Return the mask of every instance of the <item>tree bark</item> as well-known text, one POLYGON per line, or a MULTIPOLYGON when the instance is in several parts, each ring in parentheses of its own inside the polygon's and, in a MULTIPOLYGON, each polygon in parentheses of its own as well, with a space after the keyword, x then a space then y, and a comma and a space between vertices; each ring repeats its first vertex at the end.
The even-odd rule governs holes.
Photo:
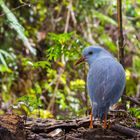
POLYGON ((0 116, 0 140, 26 140, 26 135, 24 131, 24 123, 22 119, 21 117, 20 119, 20 117, 16 115, 6 114, 7 115, 0 116))
MULTIPOLYGON (((124 63, 124 43, 123 30, 123 26, 122 22, 123 24, 122 15, 122 0, 117 0, 117 11, 118 25, 118 40, 119 54, 119 60, 123 67, 125 68, 124 63)), ((122 97, 122 102, 124 106, 124 109, 126 109, 126 101, 124 97, 122 97)), ((125 89, 123 94, 124 96, 125 94, 125 89)))

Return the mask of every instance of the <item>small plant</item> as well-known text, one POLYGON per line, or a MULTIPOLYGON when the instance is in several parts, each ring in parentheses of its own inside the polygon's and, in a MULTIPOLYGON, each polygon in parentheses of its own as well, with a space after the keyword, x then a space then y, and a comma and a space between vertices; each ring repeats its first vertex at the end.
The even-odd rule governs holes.
POLYGON ((139 127, 140 127, 140 108, 134 107, 133 108, 129 108, 129 112, 131 113, 133 117, 137 118, 136 126, 139 127))

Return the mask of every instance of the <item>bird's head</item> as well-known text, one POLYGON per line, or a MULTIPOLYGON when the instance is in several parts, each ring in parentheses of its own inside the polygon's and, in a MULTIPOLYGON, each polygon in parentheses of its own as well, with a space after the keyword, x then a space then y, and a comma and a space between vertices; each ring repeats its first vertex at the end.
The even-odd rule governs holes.
POLYGON ((109 55, 107 56, 111 56, 111 55, 108 51, 101 47, 97 46, 88 46, 90 47, 86 47, 83 51, 82 56, 75 64, 76 65, 80 64, 80 63, 85 61, 88 62, 89 65, 93 63, 93 61, 94 61, 100 57, 103 57, 109 55))

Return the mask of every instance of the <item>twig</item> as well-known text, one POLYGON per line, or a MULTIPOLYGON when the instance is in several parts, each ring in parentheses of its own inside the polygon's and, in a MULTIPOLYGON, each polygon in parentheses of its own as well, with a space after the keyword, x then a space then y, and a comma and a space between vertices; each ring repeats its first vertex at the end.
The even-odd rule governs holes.
POLYGON ((51 110, 51 108, 53 105, 55 101, 57 90, 60 83, 60 79, 64 71, 64 68, 61 68, 60 71, 59 75, 57 77, 56 84, 53 95, 47 108, 47 110, 51 110))
MULTIPOLYGON (((30 4, 26 3, 23 4, 17 7, 12 9, 11 12, 13 12, 20 8, 25 6, 29 6, 30 8, 30 4)), ((5 15, 6 15, 6 13, 2 13, 0 16, 1 17, 5 15)), ((8 14, 8 13, 7 12, 7 14, 8 14)))
POLYGON ((64 32, 67 33, 69 24, 70 16, 71 3, 71 0, 68 7, 68 9, 66 21, 64 32))
MULTIPOLYGON (((56 122, 52 121, 52 123, 51 123, 35 124, 31 126, 31 128, 28 127, 28 124, 26 127, 30 129, 31 129, 32 132, 37 133, 41 133, 45 132, 47 133, 52 131, 58 128, 63 129, 66 131, 71 131, 69 130, 76 129, 82 127, 88 128, 89 127, 89 123, 90 121, 89 117, 83 117, 85 118, 75 120, 65 121, 61 122, 57 121, 56 122)), ((94 124, 94 128, 101 127, 101 125, 97 122, 95 123, 94 124)))
POLYGON ((90 20, 88 16, 84 18, 86 19, 85 20, 87 27, 87 34, 85 35, 87 39, 91 44, 95 44, 95 42, 92 36, 92 32, 91 29, 92 25, 91 25, 89 20, 90 20))
MULTIPOLYGON (((82 126, 87 127, 89 126, 89 117, 84 118, 75 120, 73 120, 60 122, 58 121, 54 122, 54 121, 53 119, 51 124, 53 125, 50 125, 50 123, 38 124, 40 125, 36 124, 32 126, 31 125, 31 130, 36 133, 47 132, 49 132, 57 128, 59 128, 63 129, 68 130, 80 127, 82 126)), ((50 121, 51 123, 51 120, 50 121)))
POLYGON ((124 67, 124 40, 123 33, 122 18, 122 0, 117 0, 117 9, 118 23, 118 38, 119 52, 119 56, 120 62, 124 67))
POLYGON ((140 132, 133 130, 135 129, 128 128, 124 126, 116 124, 116 125, 111 126, 111 128, 110 129, 118 132, 126 135, 127 136, 136 137, 139 133, 140 132))
POLYGON ((139 106, 140 106, 140 102, 136 99, 135 98, 123 95, 123 96, 125 99, 130 101, 139 106))
POLYGON ((73 136, 68 135, 67 137, 66 135, 66 140, 84 140, 84 139, 72 137, 73 136))
MULTIPOLYGON (((85 103, 87 109, 88 107, 88 98, 87 87, 85 83, 85 103)), ((87 74, 86 63, 84 66, 84 80, 86 83, 87 74)), ((86 114, 87 116, 87 113, 86 114)))
POLYGON ((75 14, 72 8, 72 2, 71 0, 71 5, 70 10, 71 16, 74 26, 75 28, 77 24, 77 22, 75 16, 75 14))
MULTIPOLYGON (((42 133, 48 133, 58 128, 59 128, 66 131, 67 132, 68 132, 73 129, 76 129, 82 127, 88 127, 89 125, 89 120, 84 120, 76 123, 75 121, 73 122, 68 122, 70 123, 63 122, 58 124, 54 124, 50 126, 44 125, 45 124, 39 125, 36 124, 31 126, 31 131, 37 134, 42 133)), ((137 131, 133 129, 117 124, 113 125, 110 128, 111 130, 116 131, 120 133, 125 135, 126 136, 135 137, 139 136, 139 131, 137 131)), ((99 126, 95 126, 94 128, 99 128, 99 126)), ((96 131, 96 129, 91 130, 94 131, 96 131)), ((101 128, 100 128, 101 130, 103 129, 101 128)), ((88 132, 90 132, 89 130, 88 132)))
MULTIPOLYGON (((135 123, 136 123, 136 118, 132 117, 127 111, 123 110, 110 110, 110 112, 115 113, 123 113, 127 119, 129 119, 135 123)), ((111 115, 110 113, 109 115, 111 115)))
MULTIPOLYGON (((122 17, 122 0, 117 0, 117 10, 118 24, 118 38, 119 52, 119 59, 120 63, 124 66, 122 67, 126 67, 124 65, 124 41, 123 32, 122 17)), ((126 102, 124 98, 122 96, 122 102, 124 105, 124 109, 126 109, 126 102)), ((125 89, 123 94, 124 96, 125 94, 125 89)))
POLYGON ((68 29, 70 17, 71 16, 74 26, 75 28, 77 23, 74 12, 72 8, 72 0, 70 0, 69 3, 67 15, 66 21, 65 28, 64 32, 67 33, 68 31, 68 29))

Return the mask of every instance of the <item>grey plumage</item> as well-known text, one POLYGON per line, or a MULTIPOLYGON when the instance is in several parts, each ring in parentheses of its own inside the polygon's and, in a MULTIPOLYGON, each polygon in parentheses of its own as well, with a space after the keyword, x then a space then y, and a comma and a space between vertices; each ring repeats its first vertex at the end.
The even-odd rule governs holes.
POLYGON ((108 51, 101 47, 97 46, 91 46, 86 48, 85 48, 83 52, 83 56, 88 63, 89 65, 89 70, 87 78, 87 87, 91 102, 93 111, 93 115, 95 119, 96 118, 98 117, 102 119, 104 114, 107 114, 108 111, 110 106, 114 104, 118 101, 122 94, 125 86, 125 72, 122 66, 108 51))

